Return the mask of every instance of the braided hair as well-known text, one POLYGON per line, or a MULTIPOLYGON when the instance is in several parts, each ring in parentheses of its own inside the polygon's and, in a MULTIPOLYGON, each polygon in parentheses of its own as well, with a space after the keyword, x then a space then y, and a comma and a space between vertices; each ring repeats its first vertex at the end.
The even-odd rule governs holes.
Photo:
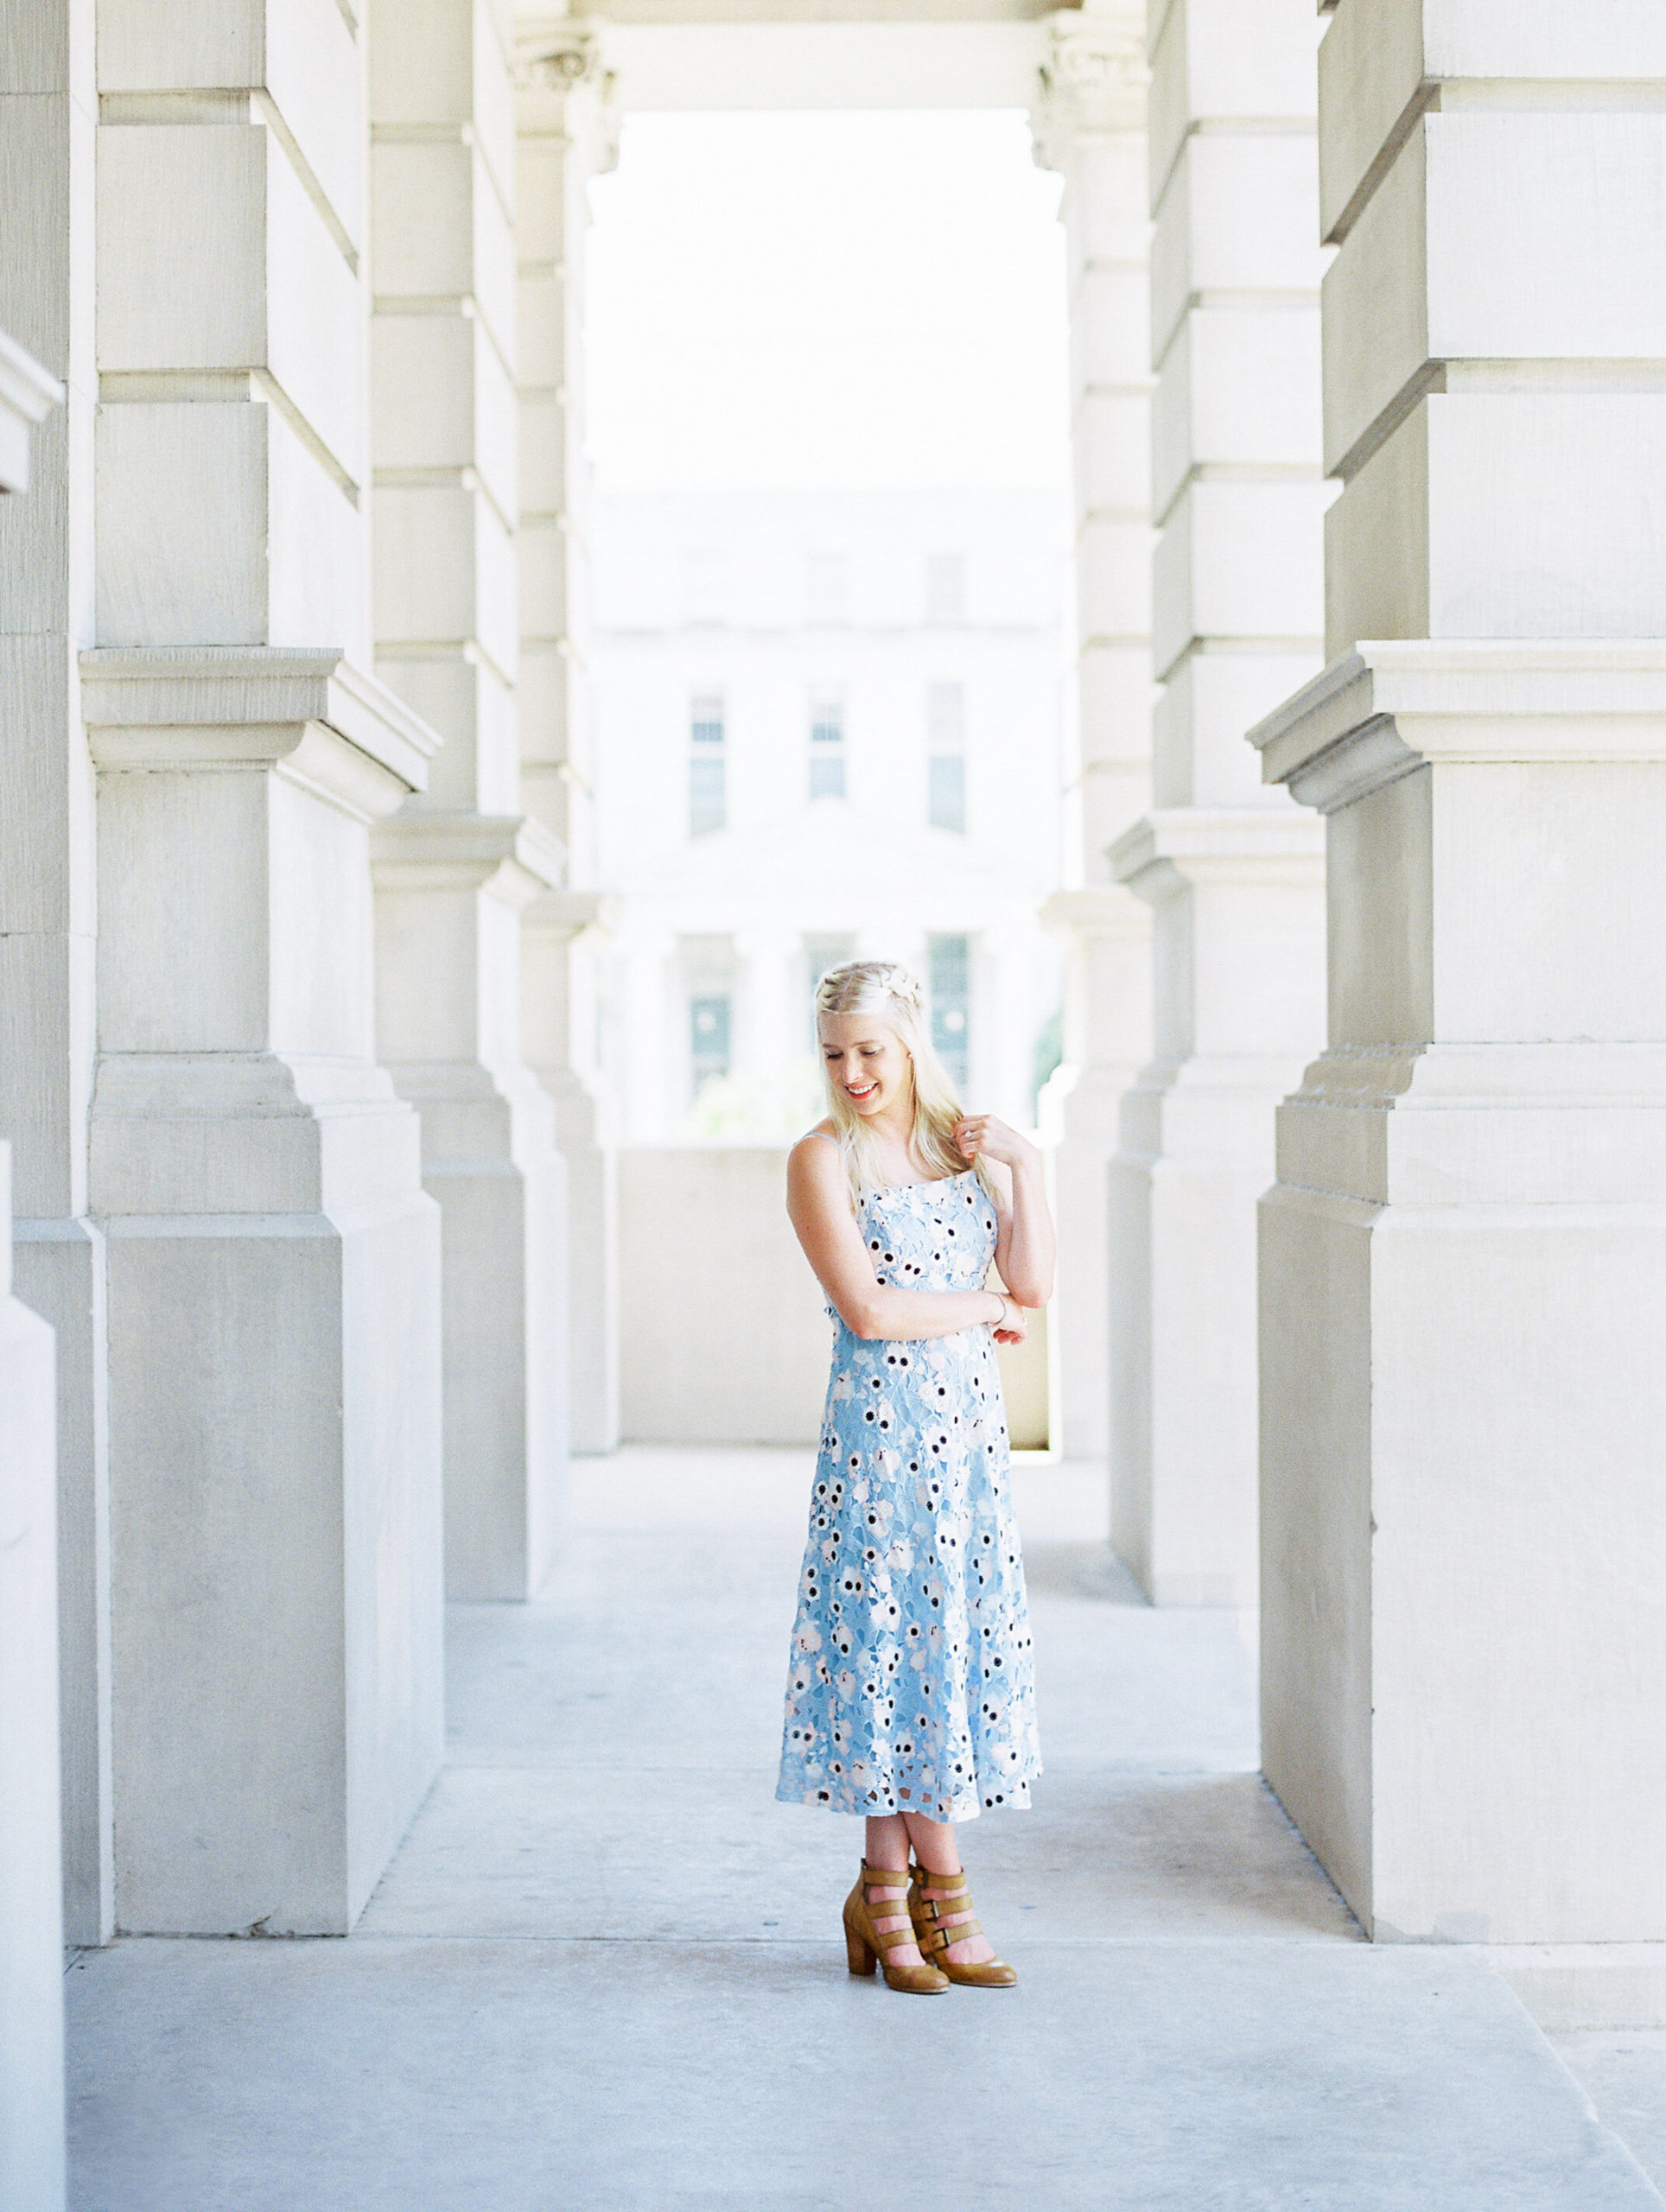
MULTIPOLYGON (((932 1045, 926 1021, 925 996, 918 980, 901 963, 879 959, 848 963, 829 970, 818 980, 814 1001, 817 1015, 870 1014, 894 1033, 911 1062, 912 1109, 911 1152, 933 1175, 950 1176, 965 1172, 967 1163, 952 1135, 963 1113, 947 1072, 932 1045)), ((874 1139, 867 1123, 830 1077, 827 1079, 830 1106, 845 1166, 854 1206, 881 1185, 874 1157, 874 1139)), ((999 1194, 982 1161, 976 1164, 978 1178, 993 1203, 999 1205, 999 1194)))

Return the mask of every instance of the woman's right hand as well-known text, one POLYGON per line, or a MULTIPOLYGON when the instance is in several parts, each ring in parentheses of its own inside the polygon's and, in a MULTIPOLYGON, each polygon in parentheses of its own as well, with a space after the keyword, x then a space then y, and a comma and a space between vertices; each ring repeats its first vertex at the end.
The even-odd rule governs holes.
POLYGON ((1002 1318, 992 1328, 995 1342, 1016 1345, 1027 1340, 1027 1318, 1024 1310, 1008 1294, 1004 1294, 1004 1307, 1002 1318))

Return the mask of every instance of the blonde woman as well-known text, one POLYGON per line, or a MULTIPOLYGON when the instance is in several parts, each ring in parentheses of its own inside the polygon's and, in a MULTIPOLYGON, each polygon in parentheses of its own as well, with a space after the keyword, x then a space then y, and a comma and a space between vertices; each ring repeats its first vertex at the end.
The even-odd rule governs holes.
POLYGON ((864 1863, 843 1910, 849 1969, 913 1994, 1011 1985, 1017 1977, 980 1932, 960 1864, 955 1824, 994 1808, 1026 1806, 1040 1767, 1021 1556, 1011 1507, 1008 1437, 993 1341, 1022 1342, 1026 1314, 1050 1296, 1055 1247, 1037 1152, 995 1117, 963 1116, 926 1034, 919 983, 895 963, 858 961, 823 976, 815 1000, 831 1111, 789 1159, 788 1212, 837 1322, 792 1643, 778 1798, 866 1816, 864 1863), (993 1259, 1007 1293, 982 1287, 993 1259))

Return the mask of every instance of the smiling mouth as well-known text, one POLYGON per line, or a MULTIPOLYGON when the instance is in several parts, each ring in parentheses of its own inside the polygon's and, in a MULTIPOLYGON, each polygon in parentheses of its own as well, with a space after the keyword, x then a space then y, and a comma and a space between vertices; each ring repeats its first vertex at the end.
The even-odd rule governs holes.
POLYGON ((847 1095, 855 1099, 864 1099, 875 1094, 878 1087, 875 1084, 860 1088, 847 1086, 847 1095))

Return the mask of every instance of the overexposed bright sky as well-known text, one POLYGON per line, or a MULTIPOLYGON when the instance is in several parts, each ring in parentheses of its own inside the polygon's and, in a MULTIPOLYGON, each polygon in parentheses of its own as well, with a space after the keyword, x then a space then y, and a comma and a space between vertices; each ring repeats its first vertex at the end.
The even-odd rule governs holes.
POLYGON ((626 118, 619 169, 593 185, 588 286, 588 413, 592 454, 601 488, 1061 486, 1067 471, 1066 310, 1059 177, 1034 167, 1026 118, 1005 111, 655 115, 626 118))

